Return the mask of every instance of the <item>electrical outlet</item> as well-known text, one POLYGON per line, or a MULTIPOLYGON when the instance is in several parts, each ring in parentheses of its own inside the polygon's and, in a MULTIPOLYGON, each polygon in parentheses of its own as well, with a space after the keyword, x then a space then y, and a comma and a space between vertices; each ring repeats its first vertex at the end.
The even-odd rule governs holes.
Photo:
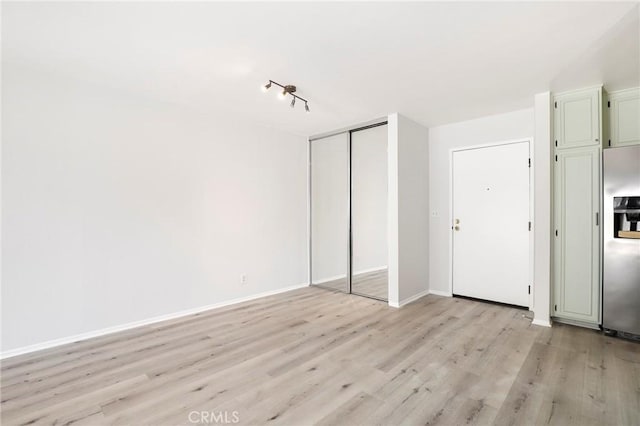
POLYGON ((434 217, 438 217, 438 211, 434 210, 431 212, 431 216, 434 217))
POLYGON ((241 274, 240 277, 240 284, 243 285, 247 283, 248 279, 246 274, 241 274))

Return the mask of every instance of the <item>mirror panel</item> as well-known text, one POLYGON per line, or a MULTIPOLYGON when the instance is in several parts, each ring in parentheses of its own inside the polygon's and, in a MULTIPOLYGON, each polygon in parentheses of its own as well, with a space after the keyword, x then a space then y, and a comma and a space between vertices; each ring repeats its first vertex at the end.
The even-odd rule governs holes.
POLYGON ((352 219, 352 278, 351 289, 352 293, 384 300, 388 300, 388 282, 387 261, 388 257, 387 240, 388 234, 387 215, 388 198, 387 159, 387 125, 375 127, 351 132, 351 165, 352 187, 351 199, 352 219))
POLYGON ((311 284, 330 288, 349 293, 349 144, 348 133, 338 135, 310 142, 311 172, 311 284))

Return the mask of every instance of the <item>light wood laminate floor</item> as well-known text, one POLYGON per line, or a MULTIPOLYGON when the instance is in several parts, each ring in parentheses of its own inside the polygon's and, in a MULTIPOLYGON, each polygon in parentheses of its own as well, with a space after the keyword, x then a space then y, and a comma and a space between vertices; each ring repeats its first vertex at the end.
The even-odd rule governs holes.
POLYGON ((427 296, 398 310, 382 302, 311 287, 2 361, 2 424, 145 425, 214 424, 210 420, 227 412, 227 421, 239 420, 239 424, 330 425, 382 424, 386 425, 541 424, 570 425, 640 425, 640 344, 604 336, 598 332, 562 324, 549 328, 532 326, 521 310, 464 299, 427 296))

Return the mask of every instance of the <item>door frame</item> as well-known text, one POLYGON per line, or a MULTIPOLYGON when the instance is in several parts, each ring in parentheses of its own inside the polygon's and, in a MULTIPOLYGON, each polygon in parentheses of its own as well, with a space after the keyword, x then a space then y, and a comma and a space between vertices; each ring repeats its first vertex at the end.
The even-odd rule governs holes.
POLYGON ((453 297, 453 225, 454 220, 453 203, 453 157, 455 152, 465 151, 526 142, 528 143, 530 164, 529 171, 529 218, 531 225, 529 232, 529 257, 528 274, 530 290, 529 292, 528 305, 529 310, 533 310, 534 295, 535 289, 533 280, 534 262, 534 231, 535 227, 534 208, 534 171, 535 163, 533 160, 533 145, 534 141, 533 137, 527 137, 503 141, 455 147, 449 150, 449 216, 449 259, 448 296, 453 297))

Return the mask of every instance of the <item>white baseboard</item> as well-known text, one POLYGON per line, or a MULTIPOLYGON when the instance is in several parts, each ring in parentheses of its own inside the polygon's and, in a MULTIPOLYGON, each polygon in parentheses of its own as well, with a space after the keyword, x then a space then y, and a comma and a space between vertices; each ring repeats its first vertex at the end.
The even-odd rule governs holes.
POLYGON ((348 276, 344 274, 342 275, 337 275, 329 277, 323 278, 320 280, 313 283, 314 284, 321 284, 337 280, 342 279, 346 279, 347 277, 348 276))
POLYGON ((151 324, 187 316, 214 309, 235 304, 302 288, 310 286, 306 283, 297 285, 247 296, 209 305, 193 308, 129 323, 65 337, 44 342, 10 350, 6 351, 0 353, 0 359, 5 359, 24 354, 30 353, 63 345, 106 335, 139 327, 151 324))
POLYGON ((429 290, 429 294, 438 295, 436 296, 452 297, 452 294, 446 291, 433 290, 429 290))
POLYGON ((399 305, 402 306, 406 305, 419 299, 429 294, 429 290, 425 290, 423 291, 418 293, 412 296, 401 301, 400 301, 399 305))
POLYGON ((439 296, 452 297, 452 294, 443 291, 433 290, 426 290, 404 300, 399 302, 393 301, 389 301, 389 306, 396 308, 399 308, 427 295, 432 294, 439 296))
MULTIPOLYGON (((384 266, 380 266, 361 270, 357 271, 353 271, 353 275, 363 274, 367 273, 381 271, 389 268, 385 265, 384 266)), ((313 283, 315 284, 321 284, 341 279, 346 279, 347 275, 343 274, 341 275, 337 275, 329 277, 323 278, 313 283)))
POLYGON ((551 322, 550 320, 538 319, 533 319, 532 322, 533 325, 536 325, 546 327, 552 327, 551 322))
POLYGON ((375 272, 379 271, 386 270, 388 269, 387 265, 383 265, 383 266, 374 267, 356 271, 353 271, 353 275, 365 274, 366 273, 375 272))
POLYGON ((429 290, 425 290, 414 295, 399 302, 391 301, 389 302, 389 306, 396 308, 399 308, 419 299, 429 294, 429 290))
POLYGON ((553 321, 560 323, 586 328, 597 330, 601 330, 599 324, 595 324, 581 321, 577 320, 573 320, 564 318, 553 317, 553 321))

